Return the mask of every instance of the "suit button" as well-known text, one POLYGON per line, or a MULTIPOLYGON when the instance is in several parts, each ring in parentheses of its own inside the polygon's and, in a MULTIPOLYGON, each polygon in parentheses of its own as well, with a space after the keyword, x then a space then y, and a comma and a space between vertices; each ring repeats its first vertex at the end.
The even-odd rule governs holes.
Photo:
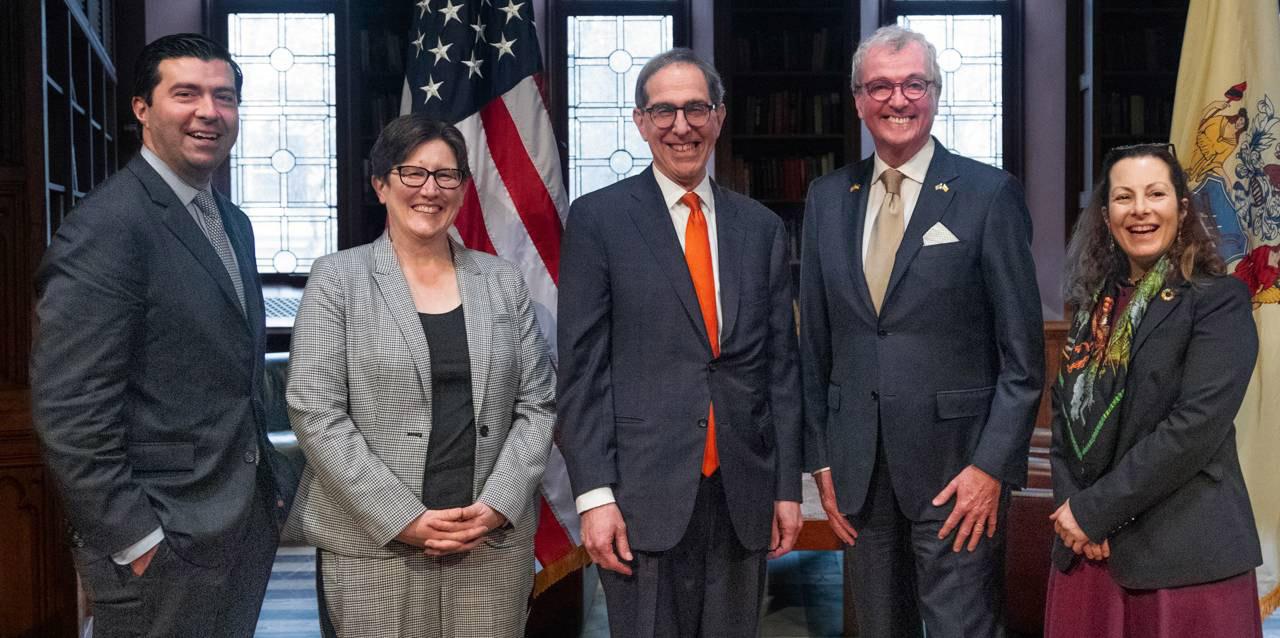
POLYGON ((698 420, 697 424, 699 428, 706 428, 708 425, 708 421, 706 418, 702 418, 698 420))
POLYGON ((876 334, 880 337, 886 337, 890 334, 887 330, 879 329, 876 334))
POLYGON ((245 463, 257 463, 257 454, 256 450, 252 450, 244 452, 243 459, 245 463))
POLYGON ((879 399, 879 395, 878 391, 871 391, 871 397, 873 401, 878 401, 879 399))
POLYGON ((709 363, 707 366, 707 370, 710 372, 715 372, 716 370, 716 364, 714 363, 709 363))
POLYGON ((482 425, 479 429, 479 433, 481 437, 487 437, 489 434, 489 429, 487 425, 482 425))

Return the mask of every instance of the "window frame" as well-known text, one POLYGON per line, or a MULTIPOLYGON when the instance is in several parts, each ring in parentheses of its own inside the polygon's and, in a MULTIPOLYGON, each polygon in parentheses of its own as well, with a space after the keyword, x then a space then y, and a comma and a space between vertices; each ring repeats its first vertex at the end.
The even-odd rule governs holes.
POLYGON ((547 0, 545 29, 546 37, 546 65, 544 69, 548 96, 548 103, 555 135, 559 143, 561 167, 567 189, 569 183, 568 112, 568 35, 567 22, 570 17, 593 16, 672 15, 672 42, 675 47, 690 47, 692 16, 689 0, 547 0))
POLYGON ((1000 15, 1002 24, 1003 111, 1002 116, 1004 169, 1021 180, 1025 178, 1024 163, 1024 123, 1023 77, 1024 71, 1023 46, 1023 0, 879 0, 880 26, 896 24, 898 16, 927 15, 1000 15))
MULTIPOLYGON (((212 39, 225 47, 229 46, 228 15, 234 13, 333 13, 335 22, 335 114, 336 136, 334 148, 337 178, 336 222, 338 230, 336 251, 346 247, 355 221, 343 212, 350 209, 351 194, 346 187, 345 177, 349 169, 349 125, 347 119, 349 101, 347 61, 351 59, 350 44, 344 34, 349 20, 346 1, 338 0, 273 0, 266 2, 259 0, 209 0, 206 6, 205 20, 212 39)), ((309 273, 260 273, 259 277, 263 285, 282 285, 299 288, 305 287, 309 273)), ((230 193, 230 163, 228 160, 215 171, 212 182, 213 186, 224 193, 230 193)))

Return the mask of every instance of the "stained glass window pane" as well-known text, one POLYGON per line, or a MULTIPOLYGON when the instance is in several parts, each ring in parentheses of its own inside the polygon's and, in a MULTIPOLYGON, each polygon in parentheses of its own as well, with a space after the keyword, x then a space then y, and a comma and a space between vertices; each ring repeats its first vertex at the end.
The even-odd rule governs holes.
POLYGON ((572 199, 642 171, 652 159, 648 146, 636 131, 631 116, 634 105, 634 84, 640 69, 649 59, 673 47, 673 24, 671 16, 570 16, 567 23, 568 57, 569 193, 572 199))
POLYGON ((938 113, 931 132, 948 148, 968 157, 1003 168, 1003 113, 1002 20, 1000 15, 906 15, 898 17, 898 24, 923 34, 937 49, 942 75, 942 88, 938 113))
POLYGON ((246 212, 254 226, 259 273, 306 274, 316 258, 337 250, 337 195, 334 14, 254 13, 228 15, 229 48, 245 74, 240 114, 240 135, 230 157, 232 199, 246 212))

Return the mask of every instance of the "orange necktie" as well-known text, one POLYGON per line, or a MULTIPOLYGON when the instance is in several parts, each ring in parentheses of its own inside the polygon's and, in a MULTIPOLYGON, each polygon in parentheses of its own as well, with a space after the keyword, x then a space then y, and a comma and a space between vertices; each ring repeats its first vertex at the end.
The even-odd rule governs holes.
MULTIPOLYGON (((702 210, 698 196, 692 192, 688 192, 679 200, 690 208, 690 213, 686 227, 685 246, 685 255, 714 358, 719 357, 720 351, 714 275, 707 222, 702 210)), ((702 468, 702 476, 711 476, 719 466, 715 437, 714 405, 710 405, 709 410, 702 468)))

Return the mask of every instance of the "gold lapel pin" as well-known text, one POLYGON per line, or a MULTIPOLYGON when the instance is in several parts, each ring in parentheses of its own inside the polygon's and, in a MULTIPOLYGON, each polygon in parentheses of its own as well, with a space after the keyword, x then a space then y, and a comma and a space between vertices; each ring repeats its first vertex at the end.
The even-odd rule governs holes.
POLYGON ((857 192, 861 190, 862 186, 860 183, 855 183, 849 188, 850 192, 857 192))
POLYGON ((1162 300, 1167 302, 1173 300, 1175 295, 1173 290, 1169 288, 1166 288, 1161 291, 1160 296, 1162 300))
POLYGON ((940 183, 935 186, 935 191, 941 191, 945 193, 949 192, 949 187, 944 183, 940 183))

